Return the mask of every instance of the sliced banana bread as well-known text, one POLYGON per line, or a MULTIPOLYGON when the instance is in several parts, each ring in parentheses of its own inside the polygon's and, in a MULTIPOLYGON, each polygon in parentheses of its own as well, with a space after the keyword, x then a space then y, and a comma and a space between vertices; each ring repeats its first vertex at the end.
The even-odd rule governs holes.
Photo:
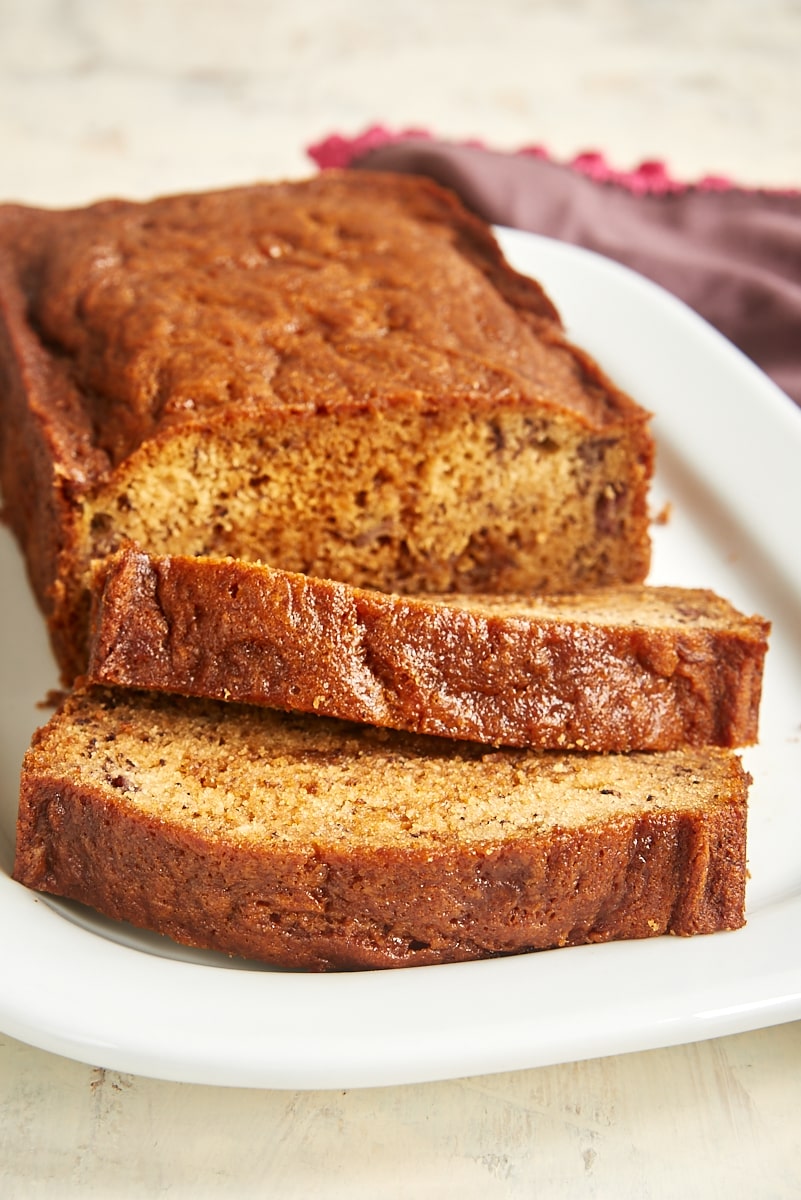
POLYGON ((667 749, 689 744, 743 745, 756 741, 768 622, 744 616, 710 591, 633 585, 595 590, 587 594, 532 598, 464 597, 407 597, 387 594, 235 560, 148 555, 129 545, 105 562, 97 573, 95 617, 88 676, 94 682, 254 703, 493 744, 602 750, 667 749))
POLYGON ((349 969, 432 964, 576 944, 671 933, 685 935, 737 928, 744 923, 746 796, 749 780, 735 754, 719 749, 627 755, 558 754, 482 747, 263 709, 129 691, 96 689, 76 692, 35 738, 23 767, 15 878, 32 888, 63 895, 181 942, 297 969, 349 969))

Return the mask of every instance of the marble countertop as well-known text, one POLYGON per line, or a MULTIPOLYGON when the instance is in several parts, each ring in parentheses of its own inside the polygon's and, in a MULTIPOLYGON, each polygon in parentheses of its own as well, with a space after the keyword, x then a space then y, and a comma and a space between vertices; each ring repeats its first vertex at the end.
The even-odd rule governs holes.
POLYGON ((373 123, 429 129, 444 138, 480 138, 503 150, 541 142, 558 158, 601 148, 620 169, 649 158, 664 158, 677 176, 688 179, 709 173, 728 175, 746 184, 797 185, 801 155, 798 5, 790 0, 541 0, 499 0, 490 11, 474 0, 445 0, 435 5, 393 0, 376 5, 364 0, 227 0, 116 0, 112 5, 98 0, 0 0, 0 148, 3 154, 0 192, 4 198, 49 203, 76 203, 110 194, 134 195, 304 174, 311 168, 303 148, 330 131, 354 133, 373 123))
MULTIPOLYGON (((454 140, 476 138, 500 150, 542 144, 557 160, 598 149, 620 170, 657 158, 686 181, 712 173, 754 186, 783 187, 801 184, 801 5, 792 0, 499 0, 488 8, 471 0, 443 0, 438 4, 358 0, 115 0, 0 0, 0 199, 52 205, 75 204, 110 195, 139 196, 312 173, 305 147, 333 132, 356 134, 377 122, 394 129, 421 128, 454 140)), ((699 1043, 472 1079, 370 1090, 268 1091, 169 1083, 75 1063, 0 1035, 0 1193, 5 1199, 171 1196, 436 1197, 795 1197, 801 1194, 798 1111, 801 1098, 801 1022, 699 1043)))

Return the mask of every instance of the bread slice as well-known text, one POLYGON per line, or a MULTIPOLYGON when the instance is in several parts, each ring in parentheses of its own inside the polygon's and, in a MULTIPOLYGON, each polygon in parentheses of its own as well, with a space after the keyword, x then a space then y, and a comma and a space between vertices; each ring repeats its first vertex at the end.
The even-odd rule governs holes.
POLYGON ((129 545, 104 562, 96 577, 96 605, 88 675, 89 681, 266 705, 413 731, 506 745, 604 750, 667 749, 689 744, 743 745, 756 741, 768 623, 759 617, 745 617, 711 591, 631 585, 555 597, 402 597, 234 560, 149 555, 129 545))
POLYGON ((285 569, 397 592, 520 592, 564 590, 646 578, 650 551, 646 495, 654 458, 647 413, 612 384, 593 360, 566 340, 558 314, 540 286, 509 268, 489 228, 430 180, 347 171, 296 181, 138 202, 110 201, 70 211, 0 206, 0 477, 6 512, 22 546, 66 681, 85 668, 90 563, 131 538, 156 553, 210 554, 262 560, 285 569))
POLYGON ((716 749, 623 756, 539 753, 422 737, 258 708, 120 690, 78 690, 36 736, 24 762, 14 876, 27 886, 78 900, 105 914, 167 935, 175 941, 292 968, 349 969, 433 964, 554 947, 670 933, 684 935, 738 928, 744 921, 747 776, 734 752, 716 749))

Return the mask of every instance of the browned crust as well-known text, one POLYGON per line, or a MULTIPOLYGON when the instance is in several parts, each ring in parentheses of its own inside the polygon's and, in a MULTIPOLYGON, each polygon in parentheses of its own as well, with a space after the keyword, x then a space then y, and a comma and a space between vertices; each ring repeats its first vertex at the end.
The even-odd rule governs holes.
MULTIPOLYGON (((145 459, 181 431, 203 440, 251 415, 260 407, 234 403, 192 413, 190 408, 166 414, 112 401, 82 386, 68 347, 57 345, 42 332, 35 312, 43 274, 50 258, 61 253, 73 232, 138 213, 159 213, 161 204, 194 204, 198 197, 169 197, 150 206, 112 200, 85 209, 52 211, 16 205, 0 206, 0 479, 7 516, 23 549, 35 593, 46 616, 64 681, 71 681, 85 666, 86 598, 83 557, 86 551, 77 528, 82 510, 139 455, 145 459)), ((492 397, 480 391, 467 400, 445 387, 439 396, 418 393, 400 384, 397 396, 355 392, 348 398, 307 397, 300 406, 275 404, 270 423, 330 418, 352 406, 384 415, 432 405, 443 411, 469 403, 471 413, 487 410, 490 423, 494 411, 537 405, 592 433, 624 438, 633 471, 624 485, 625 504, 630 507, 630 555, 623 564, 598 564, 599 579, 644 579, 649 561, 646 491, 653 464, 653 445, 647 425, 649 415, 613 385, 590 357, 566 341, 557 312, 536 282, 514 272, 505 261, 490 230, 451 195, 427 179, 328 173, 320 186, 373 190, 375 198, 408 207, 422 223, 446 230, 446 237, 481 273, 512 311, 524 334, 531 334, 570 360, 578 387, 563 407, 545 394, 534 400, 531 387, 500 386, 492 397)), ((264 189, 258 187, 211 194, 211 202, 219 206, 264 189)), ((67 301, 57 297, 67 320, 79 324, 67 301)))
POLYGON ((51 408, 58 410, 59 395, 49 387, 44 364, 26 339, 24 300, 9 272, 9 264, 0 253, 0 482, 4 518, 9 524, 23 551, 31 583, 41 609, 48 615, 54 610, 53 586, 58 574, 59 555, 70 539, 75 471, 65 464, 65 448, 59 436, 58 423, 52 420, 51 408))
MULTIPOLYGON (((736 746, 756 742, 768 623, 757 617, 745 618, 706 591, 661 588, 688 622, 673 628, 627 623, 598 624, 560 613, 557 601, 546 615, 528 616, 522 599, 519 613, 431 599, 393 596, 238 561, 148 555, 129 545, 105 563, 97 578, 96 609, 88 677, 93 682, 252 703, 492 744, 619 751, 672 749, 686 745, 736 746), (714 624, 693 623, 693 615, 723 610, 714 624)), ((612 589, 606 602, 610 605, 626 591, 612 589)), ((648 589, 633 589, 645 606, 648 589)))
MULTIPOLYGON (((101 251, 117 230, 117 223, 174 220, 172 209, 185 213, 198 204, 210 203, 209 220, 220 223, 226 202, 236 205, 269 193, 297 195, 296 204, 314 207, 317 193, 341 191, 341 204, 346 207, 349 198, 371 197, 375 205, 387 204, 388 235, 391 231, 393 209, 437 233, 443 246, 450 245, 479 272, 516 315, 523 328, 572 358, 585 393, 561 397, 565 407, 589 429, 641 424, 649 415, 613 384, 589 355, 565 339, 558 312, 538 282, 511 269, 489 227, 462 206, 456 197, 429 179, 376 173, 326 172, 325 176, 283 184, 257 185, 213 193, 169 196, 146 202, 112 200, 72 210, 50 210, 20 205, 0 206, 0 246, 5 264, 0 277, 0 317, 8 332, 10 361, 23 367, 25 393, 58 467, 79 490, 107 477, 110 471, 146 441, 170 436, 175 427, 202 429, 229 420, 236 403, 193 416, 192 407, 174 414, 162 406, 149 412, 142 397, 135 411, 103 402, 96 414, 92 407, 97 398, 73 382, 74 370, 60 360, 70 357, 70 348, 58 346, 38 331, 35 315, 42 274, 51 256, 63 252, 74 236, 92 232, 101 251), (126 426, 115 434, 105 427, 117 419, 126 426)), ((461 403, 446 385, 437 396, 418 394, 398 380, 397 395, 389 391, 381 400, 377 392, 322 398, 310 395, 276 405, 299 418, 333 407, 461 403)), ((548 401, 547 392, 540 397, 542 405, 559 408, 559 402, 548 401)), ((520 398, 507 385, 508 403, 514 405, 520 398)), ((480 406, 484 397, 480 391, 470 401, 480 406)), ((78 314, 65 314, 75 324, 81 324, 78 314)), ((124 360, 118 370, 128 370, 124 360)))
POLYGON ((540 837, 530 834, 483 847, 451 848, 423 856, 410 848, 343 849, 331 844, 310 845, 304 850, 261 851, 209 842, 180 826, 153 820, 88 788, 77 788, 68 778, 28 774, 23 781, 14 877, 27 886, 77 900, 110 917, 164 934, 180 943, 264 961, 282 967, 315 970, 399 967, 459 961, 579 944, 671 934, 692 935, 739 928, 744 922, 747 775, 731 772, 727 796, 711 811, 637 813, 581 830, 553 830, 540 837))

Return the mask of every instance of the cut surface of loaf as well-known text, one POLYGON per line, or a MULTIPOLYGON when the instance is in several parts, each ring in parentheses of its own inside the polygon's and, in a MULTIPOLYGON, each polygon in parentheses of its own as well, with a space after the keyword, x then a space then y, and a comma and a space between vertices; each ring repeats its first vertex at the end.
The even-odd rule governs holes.
POLYGON ((603 750, 667 749, 689 744, 745 745, 756 741, 768 622, 745 616, 708 590, 627 585, 579 594, 525 598, 482 596, 407 597, 372 591, 236 560, 150 555, 129 545, 104 562, 95 577, 96 599, 88 677, 93 682, 260 704, 419 732, 505 745, 603 750))
POLYGON ((85 668, 89 564, 130 538, 158 553, 216 554, 267 561, 282 568, 396 592, 518 592, 562 590, 645 578, 649 564, 647 493, 654 455, 647 414, 608 380, 596 363, 566 340, 557 312, 537 283, 519 275, 505 262, 489 228, 431 181, 365 172, 326 172, 312 179, 136 202, 108 201, 79 210, 51 211, 16 205, 0 206, 0 478, 7 515, 20 542, 66 680, 85 668))
POLYGON ((558 754, 496 749, 260 709, 122 690, 89 689, 76 691, 35 738, 24 762, 14 875, 29 887, 72 898, 115 918, 167 935, 177 941, 289 968, 350 969, 433 964, 577 944, 671 933, 685 935, 737 928, 744 922, 747 775, 735 753, 710 749, 650 755, 558 754))

